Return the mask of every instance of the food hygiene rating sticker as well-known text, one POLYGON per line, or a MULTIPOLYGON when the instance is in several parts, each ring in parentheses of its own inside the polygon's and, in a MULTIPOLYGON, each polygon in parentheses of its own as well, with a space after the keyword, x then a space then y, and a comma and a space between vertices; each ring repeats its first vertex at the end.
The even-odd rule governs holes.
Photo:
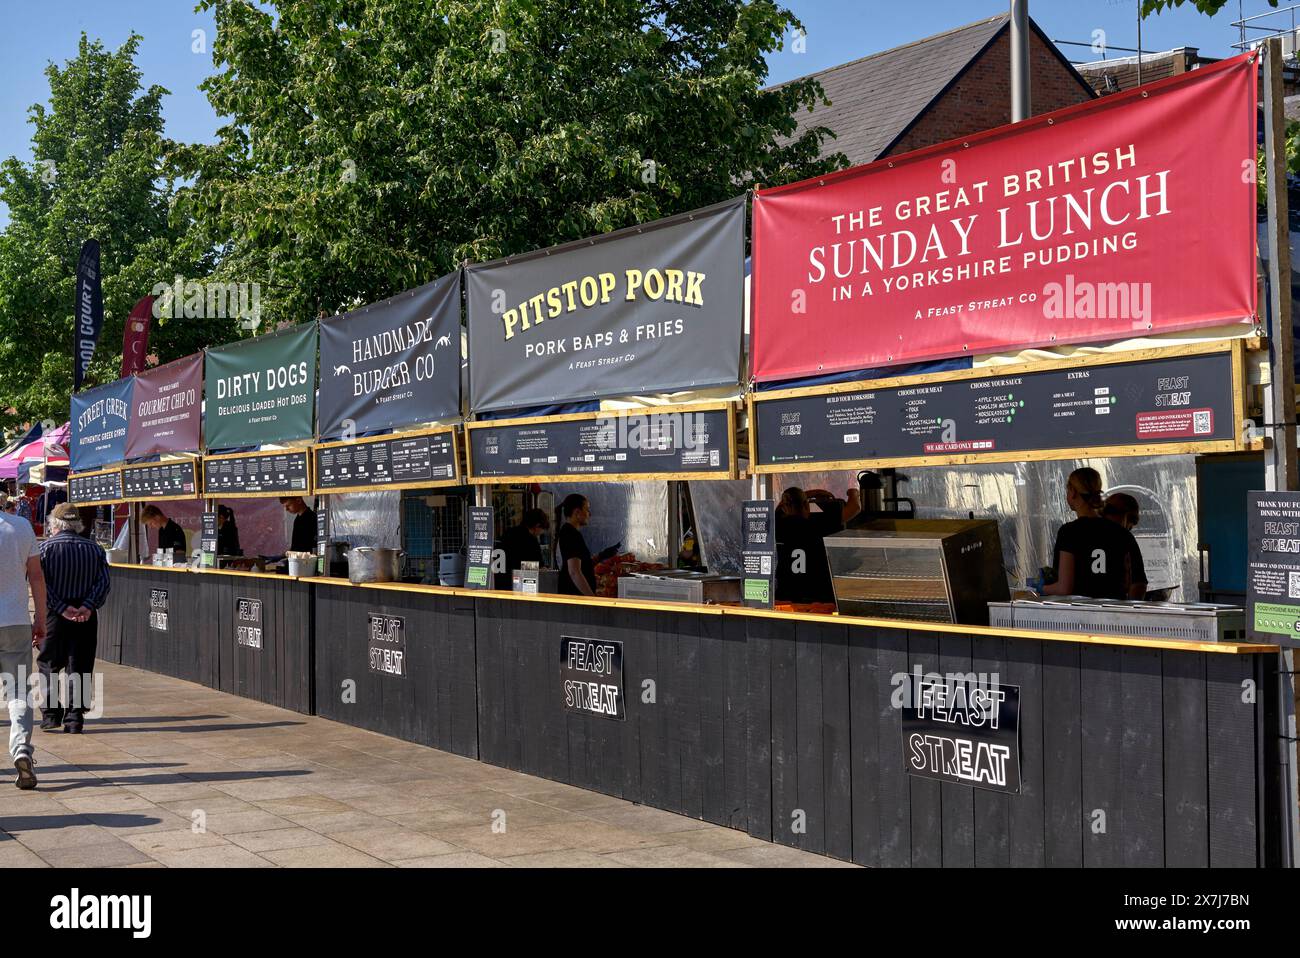
POLYGON ((1300 633, 1300 606, 1256 602, 1254 609, 1254 630, 1258 632, 1294 636, 1300 633))

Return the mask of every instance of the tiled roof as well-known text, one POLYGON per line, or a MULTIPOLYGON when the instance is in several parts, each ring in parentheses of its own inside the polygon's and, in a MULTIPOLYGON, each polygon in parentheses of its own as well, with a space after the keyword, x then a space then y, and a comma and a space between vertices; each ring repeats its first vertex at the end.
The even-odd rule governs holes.
POLYGON ((824 142, 825 153, 843 152, 854 166, 877 158, 1007 25, 1009 14, 1002 14, 825 70, 815 75, 831 105, 798 112, 799 133, 811 126, 826 126, 838 135, 824 142))

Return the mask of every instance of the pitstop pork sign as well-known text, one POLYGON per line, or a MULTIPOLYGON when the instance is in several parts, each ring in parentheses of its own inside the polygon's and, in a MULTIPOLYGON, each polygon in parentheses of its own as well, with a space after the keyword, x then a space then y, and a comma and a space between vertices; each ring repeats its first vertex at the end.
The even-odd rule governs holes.
POLYGON ((956 141, 801 183, 759 191, 754 202, 753 374, 766 381, 1039 346, 1109 340, 1208 326, 1252 322, 1256 311, 1255 256, 1256 56, 1249 55, 956 141))

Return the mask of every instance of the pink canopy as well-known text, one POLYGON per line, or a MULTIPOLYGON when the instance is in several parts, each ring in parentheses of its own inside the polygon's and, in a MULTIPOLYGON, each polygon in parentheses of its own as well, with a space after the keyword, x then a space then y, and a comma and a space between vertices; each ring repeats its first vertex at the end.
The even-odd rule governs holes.
POLYGON ((52 466, 67 466, 69 462, 67 447, 69 436, 69 425, 65 424, 58 429, 21 447, 17 450, 0 459, 0 479, 17 479, 20 464, 27 461, 43 461, 52 466))

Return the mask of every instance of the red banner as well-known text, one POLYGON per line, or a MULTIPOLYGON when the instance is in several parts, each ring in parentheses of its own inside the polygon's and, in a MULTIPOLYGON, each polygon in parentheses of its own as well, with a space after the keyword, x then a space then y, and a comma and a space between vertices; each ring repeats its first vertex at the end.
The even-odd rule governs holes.
POLYGON ((147 295, 137 302, 128 317, 124 331, 121 371, 120 376, 125 377, 140 372, 145 368, 145 358, 147 353, 154 299, 153 295, 147 295))
POLYGON ((756 380, 773 380, 1037 346, 1101 341, 1252 320, 1256 311, 1256 56, 1249 55, 1008 126, 828 176, 759 192, 753 205, 753 373, 756 380))
POLYGON ((131 459, 168 452, 196 452, 200 446, 201 416, 203 393, 203 353, 198 353, 140 373, 135 377, 127 433, 125 457, 131 459))

